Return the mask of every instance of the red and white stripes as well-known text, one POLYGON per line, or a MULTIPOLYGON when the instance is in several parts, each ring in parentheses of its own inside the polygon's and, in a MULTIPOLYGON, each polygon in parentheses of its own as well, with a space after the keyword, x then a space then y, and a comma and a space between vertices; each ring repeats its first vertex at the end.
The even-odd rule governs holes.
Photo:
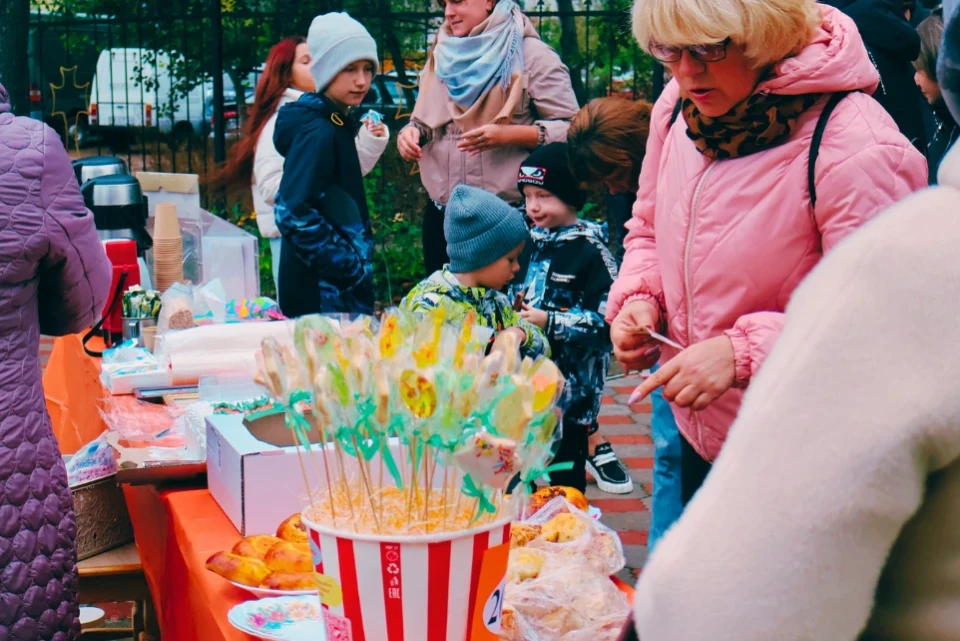
POLYGON ((498 523, 485 529, 451 534, 451 539, 436 541, 436 536, 411 537, 401 543, 347 538, 350 534, 315 529, 305 520, 313 542, 319 549, 321 559, 315 570, 340 584, 343 596, 342 605, 328 608, 331 614, 348 619, 351 623, 353 641, 469 641, 468 632, 477 598, 477 583, 484 555, 488 549, 509 541, 509 524, 498 523))

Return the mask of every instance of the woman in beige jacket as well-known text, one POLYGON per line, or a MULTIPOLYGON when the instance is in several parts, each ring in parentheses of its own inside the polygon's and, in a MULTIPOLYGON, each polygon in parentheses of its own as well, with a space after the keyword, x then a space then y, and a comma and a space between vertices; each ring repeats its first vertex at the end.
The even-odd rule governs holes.
MULTIPOLYGON (((784 331, 746 396, 730 435, 710 475, 677 524, 664 537, 643 573, 636 594, 636 636, 645 641, 947 641, 960 639, 960 260, 960 147, 955 145, 940 165, 939 186, 918 192, 883 212, 826 256, 796 291, 788 307, 784 331)), ((947 100, 955 114, 960 116, 960 16, 948 25, 938 75, 952 84, 947 100)))
POLYGON ((419 94, 410 123, 398 135, 398 149, 403 159, 419 163, 422 182, 431 200, 423 215, 423 244, 427 275, 447 263, 446 244, 443 232, 444 208, 454 185, 466 184, 490 191, 513 205, 521 201, 516 178, 521 163, 536 146, 566 139, 567 127, 579 108, 568 71, 555 51, 540 39, 530 20, 524 15, 515 0, 438 0, 444 7, 445 19, 421 77, 419 94))

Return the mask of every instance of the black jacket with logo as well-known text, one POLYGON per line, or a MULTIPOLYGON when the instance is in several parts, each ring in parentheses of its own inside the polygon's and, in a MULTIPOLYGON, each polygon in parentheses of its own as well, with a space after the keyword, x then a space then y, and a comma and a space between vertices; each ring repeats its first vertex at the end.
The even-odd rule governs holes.
POLYGON ((617 265, 606 245, 604 235, 597 224, 581 220, 577 224, 552 230, 531 229, 532 251, 523 282, 511 286, 511 297, 522 291, 527 305, 546 311, 548 318, 544 330, 551 346, 551 357, 566 377, 569 396, 564 419, 588 427, 597 419, 611 350, 609 327, 604 318, 608 293, 617 273, 617 265))

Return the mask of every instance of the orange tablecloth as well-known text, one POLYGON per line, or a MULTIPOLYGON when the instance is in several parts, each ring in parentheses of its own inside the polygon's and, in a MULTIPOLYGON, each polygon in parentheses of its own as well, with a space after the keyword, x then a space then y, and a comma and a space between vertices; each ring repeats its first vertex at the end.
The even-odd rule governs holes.
POLYGON ((252 641, 256 638, 235 630, 227 621, 227 612, 235 605, 253 597, 206 570, 204 566, 206 559, 216 551, 231 548, 240 536, 206 489, 159 491, 151 486, 132 487, 125 485, 124 489, 146 578, 152 594, 163 638, 179 641, 252 641))
MULTIPOLYGON (((100 361, 85 354, 82 344, 82 334, 57 337, 43 376, 43 384, 47 408, 51 418, 53 432, 58 440, 62 454, 73 454, 82 446, 97 438, 106 428, 98 409, 98 401, 108 394, 99 382, 100 361)), ((93 338, 88 345, 95 352, 103 349, 102 339, 93 338)))
MULTIPOLYGON (((154 486, 123 486, 146 578, 151 591, 163 638, 178 641, 255 641, 255 637, 236 631, 227 621, 227 612, 235 605, 252 597, 246 592, 205 570, 205 561, 213 552, 231 548, 240 536, 206 489, 157 490, 154 486)), ((105 428, 97 407, 98 400, 107 394, 99 382, 99 361, 84 354, 80 335, 57 338, 44 377, 45 395, 54 430, 63 453, 70 454, 98 436, 105 428)), ((632 601, 633 588, 617 580, 618 585, 632 601)), ((93 350, 102 349, 96 338, 90 345, 93 350)))
MULTIPOLYGON (((206 570, 204 566, 206 559, 214 552, 232 547, 240 536, 206 489, 159 491, 150 486, 136 487, 125 486, 124 489, 147 581, 153 596, 163 638, 179 641, 252 641, 256 638, 235 630, 227 621, 227 613, 234 605, 251 598, 249 594, 206 570)), ((619 580, 613 579, 632 603, 633 588, 619 580)))

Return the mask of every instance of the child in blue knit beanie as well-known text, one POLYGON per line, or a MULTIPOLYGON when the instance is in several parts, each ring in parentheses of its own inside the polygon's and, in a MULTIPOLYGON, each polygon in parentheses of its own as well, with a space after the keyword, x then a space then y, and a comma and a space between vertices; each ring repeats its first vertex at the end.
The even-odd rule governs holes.
POLYGON ((307 42, 311 58, 311 71, 317 90, 279 109, 274 135, 275 148, 285 158, 283 176, 275 201, 275 219, 282 238, 279 272, 279 306, 285 315, 292 318, 313 313, 373 313, 375 297, 373 273, 373 240, 361 170, 355 142, 361 124, 349 111, 361 104, 379 67, 376 43, 364 27, 345 13, 328 13, 315 18, 308 32, 307 42))
POLYGON ((450 263, 414 287, 400 305, 404 308, 418 313, 442 306, 452 322, 461 321, 472 309, 476 314, 478 324, 495 330, 515 332, 521 343, 521 355, 535 358, 549 354, 549 345, 541 329, 521 318, 508 297, 500 291, 510 282, 519 270, 518 258, 529 237, 528 230, 521 214, 496 196, 481 189, 459 184, 453 190, 447 205, 444 226, 450 263))

